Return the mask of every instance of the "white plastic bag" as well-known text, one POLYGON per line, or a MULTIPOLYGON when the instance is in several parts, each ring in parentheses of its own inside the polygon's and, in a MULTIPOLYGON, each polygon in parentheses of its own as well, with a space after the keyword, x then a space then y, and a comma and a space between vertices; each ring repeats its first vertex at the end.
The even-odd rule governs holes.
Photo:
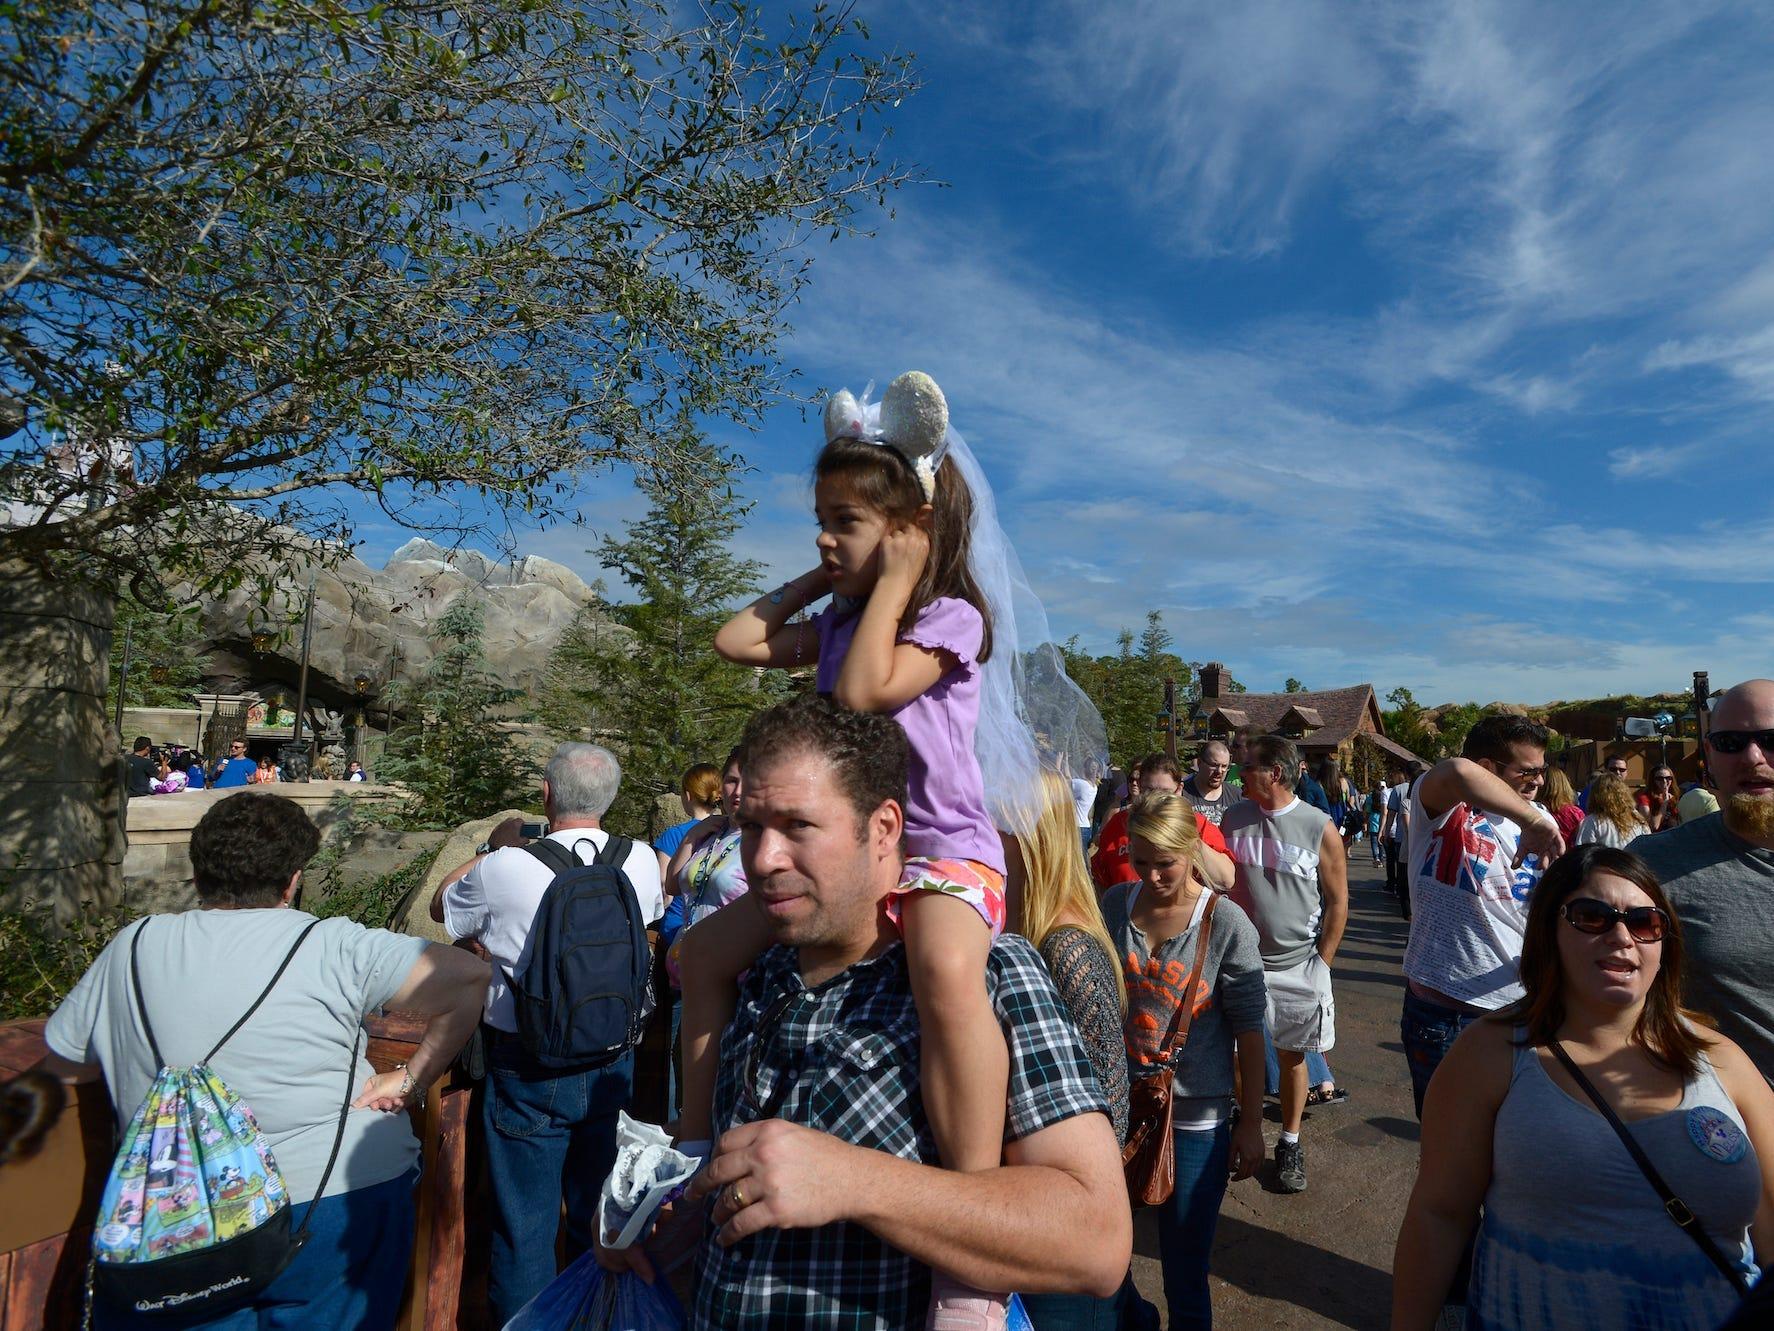
POLYGON ((628 1248, 646 1231, 658 1209, 696 1173, 702 1162, 671 1147, 671 1138, 662 1128, 633 1120, 624 1112, 620 1112, 616 1137, 617 1151, 615 1163, 604 1185, 598 1207, 598 1235, 605 1248, 628 1248))

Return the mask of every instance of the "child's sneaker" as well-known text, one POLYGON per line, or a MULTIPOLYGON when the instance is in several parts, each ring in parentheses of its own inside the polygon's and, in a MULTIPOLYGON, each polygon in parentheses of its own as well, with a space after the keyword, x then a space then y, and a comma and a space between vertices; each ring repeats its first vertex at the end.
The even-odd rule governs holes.
POLYGON ((932 1295, 926 1331, 1006 1331, 1008 1298, 970 1287, 937 1271, 933 1274, 932 1295))

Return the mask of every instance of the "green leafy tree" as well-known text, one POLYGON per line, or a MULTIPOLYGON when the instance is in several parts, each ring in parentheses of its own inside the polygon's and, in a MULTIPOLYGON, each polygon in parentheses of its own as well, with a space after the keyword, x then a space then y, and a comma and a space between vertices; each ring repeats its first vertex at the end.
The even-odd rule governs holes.
POLYGON ((1115 654, 1092 657, 1081 649, 1074 637, 1060 649, 1068 673, 1096 706, 1104 721, 1112 761, 1135 761, 1164 744, 1159 718, 1163 705, 1165 679, 1177 681, 1178 724, 1183 721, 1194 680, 1193 669, 1172 651, 1173 640, 1158 611, 1149 611, 1138 642, 1129 628, 1119 633, 1115 654))
POLYGON ((752 507, 733 492, 738 463, 686 428, 680 451, 693 463, 678 476, 642 476, 640 484, 649 501, 648 512, 619 538, 607 536, 596 550, 602 565, 630 587, 638 599, 607 611, 624 632, 612 632, 603 615, 589 608, 577 618, 551 658, 543 716, 559 732, 606 736, 623 761, 623 781, 609 820, 617 828, 650 837, 659 832, 658 798, 676 791, 683 769, 697 762, 720 762, 756 709, 786 695, 790 685, 785 671, 759 672, 727 662, 713 651, 713 638, 736 604, 756 594, 761 565, 734 557, 728 543, 752 507))
MULTIPOLYGON (((816 4, 802 17, 747 3, 679 6, 664 0, 323 0, 15 0, 0 24, 0 509, 0 577, 86 581, 101 597, 131 578, 166 607, 249 584, 266 596, 291 561, 292 531, 316 540, 302 558, 343 559, 362 511, 454 538, 576 512, 584 472, 615 463, 672 470, 674 422, 685 411, 753 421, 786 391, 777 360, 788 317, 811 274, 810 240, 864 230, 908 172, 886 156, 886 115, 916 86, 907 57, 879 54, 849 5, 816 4)), ((49 824, 48 801, 71 798, 20 775, 0 830, 0 856, 23 845, 8 830, 49 824)), ((104 612, 35 635, 67 658, 111 618, 104 612)), ((77 733, 102 736, 103 678, 81 689, 77 733)), ((102 801, 109 745, 92 742, 78 783, 102 801)), ((0 708, 0 750, 24 741, 24 708, 0 708)), ((72 867, 94 861, 90 846, 52 862, 72 867)), ((82 825, 107 824, 96 805, 82 825)))
POLYGON ((403 719, 389 736, 376 776, 405 785, 415 797, 398 811, 401 822, 422 827, 451 827, 508 807, 522 807, 534 800, 539 772, 533 759, 501 723, 523 695, 500 681, 490 669, 483 650, 484 612, 479 603, 463 595, 437 618, 430 636, 435 652, 416 682, 393 685, 403 719))
POLYGON ((1307 691, 1306 687, 1299 679, 1289 676, 1284 683, 1284 692, 1288 694, 1293 694, 1302 693, 1307 691))

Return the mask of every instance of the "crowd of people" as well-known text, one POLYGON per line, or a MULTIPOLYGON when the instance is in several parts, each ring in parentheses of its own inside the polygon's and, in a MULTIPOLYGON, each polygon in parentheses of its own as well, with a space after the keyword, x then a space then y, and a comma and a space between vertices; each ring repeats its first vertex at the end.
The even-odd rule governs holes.
POLYGON ((307 1242, 215 1325, 389 1326, 406 1270, 417 1146, 402 1115, 473 1039, 491 1210, 487 1298, 502 1326, 582 1254, 651 1282, 676 1243, 694 1249, 694 1326, 998 1329, 1018 1294, 1037 1328, 1157 1327, 1160 1316, 1133 1285, 1131 1194, 1156 1208, 1168 1326, 1211 1327, 1212 1238, 1228 1182, 1270 1167, 1282 1193, 1307 1189, 1306 1106, 1346 1099, 1324 1059, 1336 1042, 1335 964, 1349 912, 1348 857, 1362 835, 1375 843, 1409 930, 1400 1034, 1422 1130, 1422 1167, 1398 1236, 1393 1325, 1705 1327, 1731 1317, 1774 1237, 1774 984, 1774 682, 1727 689, 1711 711, 1706 758, 1721 809, 1692 815, 1658 768, 1641 799, 1608 771, 1583 791, 1574 834, 1546 761, 1547 731, 1522 716, 1484 718, 1453 757, 1362 793, 1334 759, 1312 768, 1290 738, 1255 731, 1201 744, 1189 771, 1158 753, 1091 788, 1029 742, 1025 769, 995 707, 1016 642, 974 550, 991 500, 928 378, 902 375, 878 406, 834 397, 814 475, 820 563, 735 614, 714 643, 727 659, 760 668, 814 668, 813 689, 753 715, 733 753, 683 774, 684 820, 649 844, 603 826, 622 779, 617 755, 595 744, 562 743, 542 777, 543 828, 511 820, 442 878, 428 907, 454 948, 301 912, 301 872, 319 837, 296 803, 266 792, 218 801, 191 841, 200 909, 129 925, 48 1022, 52 1072, 104 1078, 121 1120, 167 1068, 203 1064, 251 1103, 307 1242), (619 1246, 597 1223, 650 995, 643 929, 656 933, 680 1007, 674 1146, 698 1168, 635 1242, 619 1246), (376 1076, 360 1056, 360 1020, 383 1005, 422 1013, 426 1033, 407 1066, 376 1076), (1272 1166, 1262 1127, 1267 1094, 1280 1101, 1272 1166))
MULTIPOLYGON (((175 794, 188 790, 221 789, 278 783, 285 779, 282 767, 271 753, 250 758, 246 739, 231 740, 227 753, 207 761, 201 753, 179 744, 156 745, 150 736, 137 735, 125 760, 125 790, 129 797, 175 794)), ((322 754, 310 779, 366 782, 369 778, 361 762, 352 758, 337 773, 322 754)))

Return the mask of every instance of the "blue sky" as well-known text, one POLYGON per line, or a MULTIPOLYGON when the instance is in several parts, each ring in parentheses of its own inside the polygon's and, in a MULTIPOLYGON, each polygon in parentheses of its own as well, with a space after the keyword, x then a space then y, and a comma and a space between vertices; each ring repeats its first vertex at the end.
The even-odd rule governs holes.
MULTIPOLYGON (((917 53, 926 87, 898 111, 893 149, 948 187, 904 190, 876 237, 824 248, 784 351, 808 392, 930 371, 983 464, 1056 632, 1101 651, 1156 607, 1187 658, 1220 658, 1250 687, 1406 684, 1424 701, 1555 698, 1684 687, 1697 667, 1721 683, 1770 671, 1774 568, 1774 151, 1774 11, 1750 5, 1123 3, 866 4, 877 42, 917 53)), ((754 466, 745 488, 757 507, 739 550, 787 577, 813 562, 806 470, 819 444, 817 423, 785 407, 756 434, 716 431, 754 466)), ((604 530, 640 507, 623 480, 588 480, 585 519, 604 530)), ((527 534, 519 547, 597 573, 585 531, 527 534)))

